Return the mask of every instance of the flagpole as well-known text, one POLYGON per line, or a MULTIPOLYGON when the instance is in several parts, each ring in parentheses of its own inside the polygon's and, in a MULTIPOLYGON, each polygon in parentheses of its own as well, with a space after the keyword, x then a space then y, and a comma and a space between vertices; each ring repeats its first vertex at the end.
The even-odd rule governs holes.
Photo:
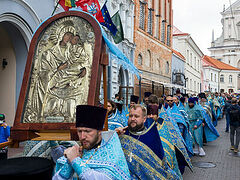
POLYGON ((55 13, 56 9, 59 4, 60 0, 58 0, 58 1, 51 15, 52 17, 54 13, 55 13))

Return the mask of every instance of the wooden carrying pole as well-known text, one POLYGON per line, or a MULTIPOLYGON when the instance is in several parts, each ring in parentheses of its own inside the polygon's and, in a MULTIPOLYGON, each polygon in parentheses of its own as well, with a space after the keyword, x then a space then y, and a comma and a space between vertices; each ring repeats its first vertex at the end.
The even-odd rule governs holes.
MULTIPOLYGON (((106 45, 104 42, 103 49, 101 59, 101 63, 103 67, 103 82, 104 98, 104 108, 108 109, 107 108, 107 72, 108 58, 108 54, 106 52, 106 45)), ((107 131, 108 129, 108 116, 107 114, 105 119, 104 126, 104 131, 107 131)))

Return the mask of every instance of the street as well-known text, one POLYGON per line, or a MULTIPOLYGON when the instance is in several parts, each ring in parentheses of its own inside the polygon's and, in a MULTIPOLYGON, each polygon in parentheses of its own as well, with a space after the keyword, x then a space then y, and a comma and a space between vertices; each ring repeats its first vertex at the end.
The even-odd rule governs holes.
POLYGON ((204 148, 206 155, 205 157, 198 157, 196 156, 192 157, 192 162, 193 164, 201 161, 202 162, 207 162, 212 163, 216 165, 216 167, 212 168, 199 168, 194 166, 193 169, 193 173, 187 168, 184 173, 183 178, 185 180, 239 180, 240 178, 240 157, 236 157, 232 156, 229 155, 230 151, 230 146, 229 133, 225 133, 225 118, 219 121, 218 120, 218 124, 217 129, 220 135, 220 137, 215 141, 208 143, 204 148))

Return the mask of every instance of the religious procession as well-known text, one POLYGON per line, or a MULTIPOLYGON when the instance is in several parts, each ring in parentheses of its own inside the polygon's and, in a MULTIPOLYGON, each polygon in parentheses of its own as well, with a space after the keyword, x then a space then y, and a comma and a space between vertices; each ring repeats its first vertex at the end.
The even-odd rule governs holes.
MULTIPOLYGON (((240 154, 239 150, 240 134, 240 61, 235 64, 231 57, 237 57, 237 49, 229 50, 231 37, 230 30, 226 54, 221 51, 225 47, 220 41, 226 42, 226 37, 215 40, 212 32, 211 56, 204 55, 189 33, 181 32, 173 23, 173 5, 178 3, 171 0, 128 1, 124 0, 43 0, 39 1, 3 0, 0 4, 0 80, 0 180, 14 179, 69 180, 75 179, 90 180, 128 180, 132 179, 149 180, 239 180, 240 154)), ((233 4, 222 12, 224 21, 231 20, 228 13, 239 12, 240 0, 233 4)))
MULTIPOLYGON (((230 149, 236 153, 238 152, 239 138, 239 123, 236 118, 240 113, 240 107, 237 103, 237 97, 215 93, 213 94, 201 93, 196 96, 188 96, 177 91, 177 94, 159 97, 149 92, 145 92, 143 101, 139 103, 139 96, 132 95, 128 106, 123 105, 123 102, 117 93, 114 100, 107 100, 107 110, 101 106, 79 105, 76 108, 76 124, 79 141, 29 141, 25 144, 23 156, 28 157, 42 157, 53 160, 56 165, 52 179, 124 179, 183 179, 183 175, 186 168, 192 169, 191 157, 196 156, 206 156, 203 145, 215 140, 219 137, 216 127, 219 121, 225 113, 227 118, 226 131, 231 131, 231 145, 230 149), (108 131, 103 131, 106 115, 108 115, 108 131), (234 133, 235 129, 237 133, 236 136, 236 144, 234 144, 234 133), (237 116, 234 110, 238 109, 237 116)), ((48 167, 38 175, 46 178, 50 171, 48 167)), ((1 151, 1 159, 6 159, 7 155, 3 157, 3 151, 1 151)), ((1 115, 1 120, 5 119, 4 115, 1 115)), ((5 140, 10 135, 8 131, 5 140)))

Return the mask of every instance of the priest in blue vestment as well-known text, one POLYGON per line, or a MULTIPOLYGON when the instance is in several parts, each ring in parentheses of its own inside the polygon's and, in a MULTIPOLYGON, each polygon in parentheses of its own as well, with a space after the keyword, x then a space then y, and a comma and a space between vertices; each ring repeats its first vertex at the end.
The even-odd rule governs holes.
POLYGON ((55 173, 52 180, 79 179, 84 179, 88 180, 97 179, 105 180, 116 179, 130 179, 130 175, 126 160, 123 152, 121 146, 118 136, 115 131, 109 131, 103 132, 102 130, 107 111, 106 109, 100 107, 85 105, 78 105, 76 109, 76 125, 79 138, 81 146, 74 146, 65 150, 64 152, 64 156, 58 159, 57 161, 55 173))
POLYGON ((108 100, 107 104, 108 118, 108 129, 110 130, 114 130, 119 127, 125 127, 127 124, 127 119, 125 114, 119 111, 119 109, 121 110, 120 106, 122 105, 118 104, 118 108, 117 109, 117 104, 111 100, 108 100))
POLYGON ((200 104, 196 104, 197 107, 198 105, 202 113, 204 125, 203 130, 203 136, 206 141, 206 142, 210 142, 216 140, 219 136, 219 134, 216 129, 212 123, 212 115, 211 108, 208 102, 207 101, 207 97, 206 99, 205 93, 200 93, 199 96, 200 100, 200 104))
POLYGON ((146 112, 146 108, 140 105, 131 106, 128 123, 127 129, 115 129, 120 135, 121 144, 127 160, 131 175, 132 180, 133 179, 180 179, 177 175, 169 166, 166 161, 166 159, 159 134, 156 126, 156 122, 152 119, 147 119, 146 112))
POLYGON ((220 95, 217 91, 215 94, 215 96, 219 103, 219 108, 220 106, 219 111, 220 115, 219 113, 219 118, 220 120, 223 116, 223 109, 225 104, 225 100, 224 99, 221 95, 221 93, 220 95))
POLYGON ((203 149, 203 126, 202 128, 203 119, 201 111, 197 106, 196 104, 195 106, 195 101, 196 101, 194 97, 190 97, 188 100, 188 104, 185 108, 188 115, 189 120, 190 124, 190 130, 193 137, 194 143, 194 154, 198 154, 200 156, 205 156, 205 153, 203 149))
POLYGON ((216 110, 213 99, 214 99, 214 98, 213 94, 212 97, 210 94, 207 98, 209 104, 211 108, 212 114, 212 121, 214 126, 217 126, 217 115, 216 110))
MULTIPOLYGON (((175 103, 178 101, 173 102, 173 97, 169 96, 166 98, 166 102, 168 105, 168 107, 166 111, 167 111, 168 115, 169 116, 176 122, 183 138, 185 142, 188 152, 188 153, 191 157, 193 154, 193 142, 192 137, 189 130, 189 126, 186 121, 184 117, 175 103)), ((186 113, 185 110, 184 112, 186 113)), ((186 115, 187 117, 187 114, 186 115)))
POLYGON ((192 166, 191 162, 186 146, 186 144, 177 125, 177 123, 170 117, 168 115, 164 107, 162 107, 159 114, 159 119, 157 120, 158 124, 157 126, 159 134, 163 143, 164 150, 169 152, 168 162, 169 161, 173 161, 172 166, 172 167, 178 175, 179 173, 179 169, 181 174, 185 173, 184 172, 185 166, 188 166, 192 170, 192 166), (172 145, 176 157, 177 163, 177 165, 175 161, 173 156, 172 158, 172 145))

